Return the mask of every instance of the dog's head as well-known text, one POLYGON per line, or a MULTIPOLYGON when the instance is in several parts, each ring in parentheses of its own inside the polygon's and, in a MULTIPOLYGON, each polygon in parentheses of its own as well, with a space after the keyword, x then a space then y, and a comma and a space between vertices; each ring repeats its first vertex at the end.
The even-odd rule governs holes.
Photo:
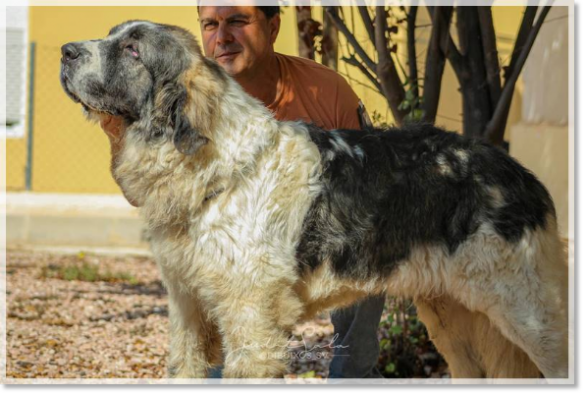
POLYGON ((158 138, 171 139, 179 151, 188 155, 195 153, 200 146, 207 144, 225 79, 225 75, 219 66, 203 56, 193 35, 181 28, 144 21, 129 21, 114 27, 105 39, 67 43, 62 48, 62 64, 60 76, 62 85, 69 97, 82 104, 88 115, 105 114, 123 117, 128 124, 137 124, 145 139, 158 138))

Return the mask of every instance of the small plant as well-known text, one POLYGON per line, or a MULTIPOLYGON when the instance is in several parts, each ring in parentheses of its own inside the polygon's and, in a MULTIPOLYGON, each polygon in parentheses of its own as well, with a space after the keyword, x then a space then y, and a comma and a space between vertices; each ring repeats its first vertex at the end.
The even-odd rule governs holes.
POLYGON ((102 273, 99 266, 88 262, 84 253, 80 252, 73 261, 62 264, 50 264, 41 268, 40 278, 50 278, 61 279, 67 281, 78 281, 95 282, 99 281, 108 282, 128 282, 131 284, 137 284, 137 280, 131 274, 123 272, 112 272, 109 268, 102 273))
POLYGON ((384 118, 381 113, 376 110, 374 110, 371 116, 371 120, 374 127, 378 128, 385 129, 389 128, 390 126, 384 118))
POLYGON ((430 341, 425 326, 418 320, 414 304, 409 300, 398 298, 389 298, 386 303, 385 310, 379 327, 380 355, 377 368, 385 378, 425 378, 435 376, 442 376, 446 367, 446 363, 430 341))

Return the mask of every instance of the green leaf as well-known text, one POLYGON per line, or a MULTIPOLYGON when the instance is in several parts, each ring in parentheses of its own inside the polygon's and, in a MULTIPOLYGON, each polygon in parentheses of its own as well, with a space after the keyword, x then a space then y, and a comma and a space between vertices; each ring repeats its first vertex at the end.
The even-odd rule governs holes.
POLYGON ((415 98, 414 94, 412 90, 408 90, 405 97, 407 102, 412 102, 415 98))
POLYGON ((386 365, 385 370, 386 373, 394 373, 396 369, 396 367, 394 363, 390 363, 386 365))
POLYGON ((415 109, 413 112, 413 116, 414 120, 420 121, 423 118, 424 112, 422 109, 415 109))
POLYGON ((316 377, 316 373, 313 369, 312 371, 309 371, 301 374, 297 377, 304 378, 314 378, 316 377))
POLYGON ((394 325, 396 326, 392 326, 391 329, 392 334, 397 335, 402 334, 403 330, 402 326, 394 325))

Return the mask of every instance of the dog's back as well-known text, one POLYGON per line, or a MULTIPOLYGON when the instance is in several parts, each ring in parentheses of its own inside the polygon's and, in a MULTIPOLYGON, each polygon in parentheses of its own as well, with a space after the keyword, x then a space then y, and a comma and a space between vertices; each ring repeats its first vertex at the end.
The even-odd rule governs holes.
POLYGON ((430 125, 422 124, 399 129, 359 131, 341 130, 326 132, 314 127, 310 129, 311 136, 321 153, 324 170, 321 178, 322 192, 314 202, 305 221, 305 232, 299 247, 299 257, 315 268, 326 257, 330 258, 336 271, 341 274, 356 275, 390 274, 399 262, 407 258, 413 248, 422 245, 441 245, 451 254, 484 224, 493 227, 495 233, 511 243, 519 240, 525 231, 546 227, 547 215, 554 216, 554 207, 548 192, 532 174, 501 150, 476 140, 468 139, 454 133, 448 133, 430 125))

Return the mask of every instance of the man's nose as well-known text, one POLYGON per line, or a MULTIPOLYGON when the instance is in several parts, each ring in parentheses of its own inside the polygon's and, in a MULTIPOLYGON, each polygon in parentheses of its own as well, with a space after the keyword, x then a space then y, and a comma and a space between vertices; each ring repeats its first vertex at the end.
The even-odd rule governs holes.
POLYGON ((79 58, 81 52, 80 49, 79 44, 73 43, 67 43, 61 47, 62 56, 61 61, 62 63, 66 63, 72 61, 73 61, 79 58))
POLYGON ((229 29, 229 25, 220 23, 218 27, 218 29, 216 39, 218 44, 224 44, 233 41, 233 37, 229 29))

